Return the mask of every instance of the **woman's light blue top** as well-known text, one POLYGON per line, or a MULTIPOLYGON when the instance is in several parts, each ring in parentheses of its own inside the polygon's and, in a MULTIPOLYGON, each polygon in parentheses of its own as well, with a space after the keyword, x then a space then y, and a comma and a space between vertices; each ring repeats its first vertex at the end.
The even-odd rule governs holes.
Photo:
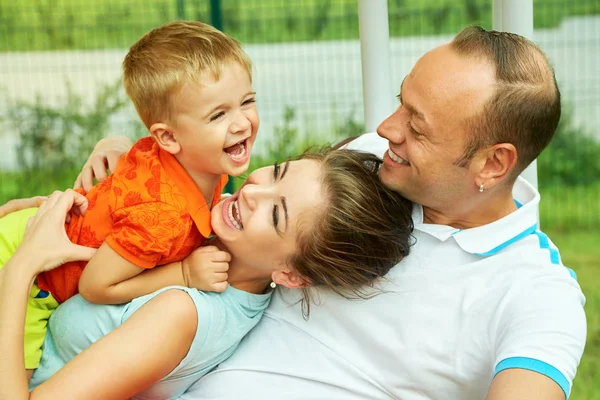
POLYGON ((179 365, 164 378, 136 396, 135 399, 173 399, 179 396, 197 380, 230 356, 234 352, 242 338, 257 324, 270 300, 270 294, 257 295, 235 289, 230 285, 224 293, 203 292, 183 287, 169 287, 136 299, 129 303, 121 305, 100 305, 89 303, 80 296, 76 295, 61 305, 51 316, 39 368, 35 370, 30 383, 31 390, 48 379, 69 361, 93 343, 119 326, 137 310, 150 300, 165 290, 174 289, 186 291, 194 301, 198 315, 198 327, 189 352, 179 365))

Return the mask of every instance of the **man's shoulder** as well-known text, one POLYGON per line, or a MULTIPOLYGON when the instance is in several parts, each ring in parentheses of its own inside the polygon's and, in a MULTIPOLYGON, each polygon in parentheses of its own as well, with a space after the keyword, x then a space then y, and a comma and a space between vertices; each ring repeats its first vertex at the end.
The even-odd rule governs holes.
POLYGON ((357 150, 369 152, 378 156, 378 157, 382 157, 387 150, 389 146, 388 140, 381 137, 376 133, 372 132, 370 133, 366 133, 354 139, 343 146, 344 149, 357 150))

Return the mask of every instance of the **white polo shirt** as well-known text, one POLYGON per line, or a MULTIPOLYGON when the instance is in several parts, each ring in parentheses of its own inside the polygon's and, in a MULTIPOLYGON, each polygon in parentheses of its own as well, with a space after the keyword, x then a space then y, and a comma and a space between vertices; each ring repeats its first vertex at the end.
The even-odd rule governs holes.
MULTIPOLYGON (((558 251, 545 234, 537 230, 537 208, 540 194, 525 181, 519 178, 514 189, 514 197, 520 209, 498 221, 478 228, 463 230, 441 225, 423 224, 422 208, 416 205, 413 213, 416 243, 408 257, 390 271, 380 286, 386 292, 368 300, 346 300, 325 289, 319 289, 319 305, 311 307, 310 320, 304 321, 299 304, 294 304, 300 295, 295 291, 278 289, 261 322, 243 341, 235 354, 214 371, 197 382, 181 399, 327 399, 484 399, 495 374, 507 368, 521 368, 536 371, 554 380, 568 396, 585 345, 586 323, 583 307, 585 300, 573 272, 562 265, 558 251)), ((352 142, 352 147, 372 151, 381 156, 388 142, 370 133, 352 142)))

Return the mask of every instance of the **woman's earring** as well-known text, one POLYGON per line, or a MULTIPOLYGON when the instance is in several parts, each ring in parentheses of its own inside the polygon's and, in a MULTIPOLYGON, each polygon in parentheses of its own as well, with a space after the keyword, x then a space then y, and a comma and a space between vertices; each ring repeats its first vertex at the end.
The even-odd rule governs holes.
POLYGON ((271 282, 270 285, 271 288, 274 289, 276 288, 276 284, 275 282, 271 282))
POLYGON ((482 183, 479 187, 479 191, 480 193, 484 191, 484 186, 482 183))

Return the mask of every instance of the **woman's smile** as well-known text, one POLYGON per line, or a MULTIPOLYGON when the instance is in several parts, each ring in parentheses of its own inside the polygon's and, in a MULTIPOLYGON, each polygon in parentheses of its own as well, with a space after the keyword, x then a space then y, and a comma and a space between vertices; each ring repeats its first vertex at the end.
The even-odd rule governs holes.
POLYGON ((239 194, 235 194, 223 202, 221 213, 224 221, 226 225, 233 229, 243 230, 243 224, 238 200, 239 198, 239 194))

